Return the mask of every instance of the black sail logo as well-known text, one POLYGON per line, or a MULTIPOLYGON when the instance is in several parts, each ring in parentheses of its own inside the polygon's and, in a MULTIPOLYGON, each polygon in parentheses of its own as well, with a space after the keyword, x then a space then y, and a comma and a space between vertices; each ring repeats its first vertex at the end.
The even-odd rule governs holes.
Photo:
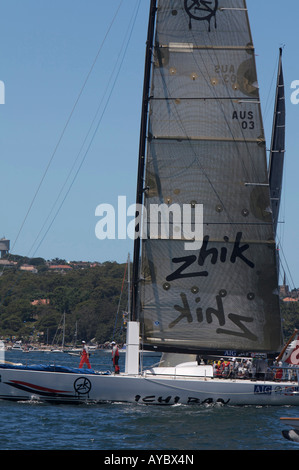
MULTIPOLYGON (((249 313, 239 313, 226 311, 228 307, 224 300, 228 295, 227 291, 219 285, 219 292, 215 294, 212 305, 205 305, 199 295, 200 289, 194 285, 190 290, 195 297, 190 297, 190 292, 180 292, 180 303, 177 302, 173 307, 173 313, 175 317, 168 325, 169 330, 177 327, 177 325, 186 322, 190 324, 197 321, 201 326, 205 323, 215 327, 215 333, 218 335, 232 336, 245 339, 255 343, 259 339, 251 329, 256 329, 251 311, 248 307, 241 310, 249 313)), ((233 243, 228 247, 229 238, 227 236, 223 237, 224 242, 223 246, 216 247, 211 243, 209 235, 204 237, 202 247, 196 256, 195 254, 178 258, 172 258, 173 272, 166 276, 163 288, 166 292, 171 289, 171 282, 183 279, 192 278, 209 277, 209 265, 217 266, 229 263, 236 264, 240 264, 252 270, 256 267, 251 257, 250 245, 243 240, 243 232, 238 232, 233 243)), ((252 302, 255 298, 254 292, 247 292, 247 301, 252 302)))
POLYGON ((184 6, 186 11, 190 18, 189 25, 190 30, 192 26, 191 20, 207 21, 209 25, 209 33, 211 29, 211 20, 214 16, 215 20, 215 28, 217 28, 216 17, 216 12, 218 8, 218 0, 184 0, 184 6))

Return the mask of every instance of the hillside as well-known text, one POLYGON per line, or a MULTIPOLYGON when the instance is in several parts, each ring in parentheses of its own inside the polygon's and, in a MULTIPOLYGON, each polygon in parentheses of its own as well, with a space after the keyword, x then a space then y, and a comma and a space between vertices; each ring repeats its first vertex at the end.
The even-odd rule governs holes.
MULTIPOLYGON (((126 308, 127 301, 126 282, 124 288, 118 319, 117 314, 125 268, 125 264, 121 265, 114 262, 106 262, 102 264, 76 263, 67 263, 63 260, 54 260, 50 263, 40 258, 32 260, 10 256, 10 261, 15 261, 15 265, 3 269, 0 279, 0 338, 5 339, 13 336, 24 341, 36 341, 52 343, 62 318, 62 313, 66 312, 65 342, 73 342, 75 330, 77 324, 77 339, 89 341, 93 338, 100 343, 111 340, 116 333, 118 341, 122 339, 121 330, 123 325, 122 310, 126 308), (21 268, 34 265, 34 271, 21 268)), ((60 341, 56 334, 56 342, 60 341)))
MULTIPOLYGON (((78 341, 84 340, 89 341, 94 338, 96 342, 101 343, 115 339, 120 342, 125 340, 125 330, 123 326, 123 313, 127 307, 127 284, 125 277, 126 265, 113 262, 98 263, 76 262, 67 263, 63 260, 46 261, 41 258, 30 259, 15 255, 9 255, 9 260, 0 260, 0 302, 0 339, 12 338, 21 339, 25 342, 37 341, 52 344, 53 338, 57 344, 61 341, 62 328, 58 329, 62 322, 63 313, 65 312, 65 343, 73 343, 76 327, 78 341), (122 285, 123 292, 121 297, 122 285)), ((286 303, 282 301, 283 327, 285 338, 289 338, 296 327, 299 328, 299 302, 286 303)))

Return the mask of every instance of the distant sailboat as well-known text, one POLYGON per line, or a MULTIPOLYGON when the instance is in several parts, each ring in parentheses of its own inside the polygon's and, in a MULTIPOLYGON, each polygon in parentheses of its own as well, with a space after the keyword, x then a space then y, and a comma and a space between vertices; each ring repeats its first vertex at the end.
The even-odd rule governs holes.
MULTIPOLYGON (((1 367, 0 397, 10 399, 29 399, 33 395, 45 400, 71 402, 85 401, 160 404, 299 405, 299 360, 292 356, 290 367, 292 375, 279 378, 274 374, 277 369, 264 369, 266 356, 273 361, 283 346, 278 291, 278 270, 275 237, 281 187, 282 158, 285 149, 284 142, 283 83, 279 82, 276 100, 270 171, 268 171, 254 50, 245 0, 217 0, 196 2, 192 0, 151 0, 146 53, 137 186, 136 211, 138 232, 134 246, 131 317, 127 324, 126 371, 116 375, 92 371, 61 370, 57 372, 23 368, 1 367), (139 370, 139 353, 141 348, 152 349, 163 353, 160 365, 147 370, 139 370), (258 368, 249 376, 232 373, 232 361, 245 358, 258 368), (228 372, 225 378, 214 373, 212 360, 224 358, 228 372), (203 238, 197 237, 201 225, 196 212, 199 205, 204 205, 203 238), (151 213, 154 206, 164 215, 153 220, 151 213), (186 219, 191 220, 186 231, 186 219)), ((282 77, 281 56, 278 79, 282 77)))
POLYGON ((59 353, 64 352, 65 344, 65 326, 66 314, 64 310, 63 316, 62 314, 61 320, 53 339, 52 343, 52 347, 51 352, 59 353), (61 347, 55 347, 57 340, 57 336, 59 335, 59 331, 61 330, 62 337, 61 338, 61 347))

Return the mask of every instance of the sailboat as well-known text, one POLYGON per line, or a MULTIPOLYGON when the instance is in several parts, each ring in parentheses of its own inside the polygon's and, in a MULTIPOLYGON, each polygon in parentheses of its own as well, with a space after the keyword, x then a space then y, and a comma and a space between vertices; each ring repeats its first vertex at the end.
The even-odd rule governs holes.
POLYGON ((284 155, 284 93, 282 69, 282 54, 280 54, 270 168, 268 169, 254 50, 245 0, 151 0, 146 53, 138 167, 136 205, 136 235, 134 250, 130 320, 127 324, 126 358, 125 371, 115 374, 97 371, 62 368, 53 370, 1 365, 0 398, 20 400, 35 398, 56 402, 124 402, 161 405, 187 404, 252 405, 299 405, 299 362, 296 353, 290 365, 293 374, 279 378, 270 368, 248 376, 230 375, 226 377, 214 375, 213 360, 242 361, 250 359, 258 365, 275 359, 283 347, 278 288, 278 260, 275 237, 281 191, 282 159, 284 155), (139 349, 155 350, 163 353, 159 366, 140 370, 139 349))
POLYGON ((60 329, 62 332, 62 334, 61 347, 56 348, 52 347, 51 352, 56 353, 60 353, 64 352, 65 344, 65 325, 66 315, 65 310, 62 316, 61 321, 58 327, 52 342, 52 345, 54 345, 57 338, 57 335, 60 329))

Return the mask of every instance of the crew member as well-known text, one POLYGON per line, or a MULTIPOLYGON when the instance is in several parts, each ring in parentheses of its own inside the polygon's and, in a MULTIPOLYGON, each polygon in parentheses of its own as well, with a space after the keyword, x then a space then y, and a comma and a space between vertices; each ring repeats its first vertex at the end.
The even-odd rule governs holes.
POLYGON ((118 363, 119 359, 119 352, 118 347, 114 341, 113 340, 111 344, 112 346, 112 358, 114 369, 116 374, 119 374, 120 370, 118 363))
POLYGON ((82 341, 83 348, 81 354, 81 360, 79 366, 79 368, 82 368, 85 363, 90 370, 91 368, 91 366, 89 360, 89 355, 88 348, 85 341, 82 341))

